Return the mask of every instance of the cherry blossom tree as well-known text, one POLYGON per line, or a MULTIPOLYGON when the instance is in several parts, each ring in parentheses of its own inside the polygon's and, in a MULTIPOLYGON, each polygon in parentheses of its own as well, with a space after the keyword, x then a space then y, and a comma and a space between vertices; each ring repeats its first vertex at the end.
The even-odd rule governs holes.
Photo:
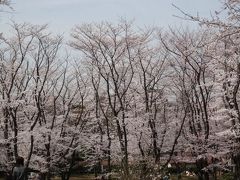
POLYGON ((50 179, 52 172, 60 174, 69 174, 63 179, 68 179, 72 164, 72 160, 76 153, 76 149, 79 145, 81 122, 85 116, 77 114, 83 114, 83 111, 76 111, 75 105, 82 103, 81 93, 84 89, 76 85, 76 80, 75 75, 67 72, 73 67, 68 66, 68 56, 59 57, 59 53, 62 42, 62 37, 57 36, 53 36, 47 32, 46 26, 35 26, 27 24, 13 24, 13 28, 15 33, 11 38, 7 39, 3 38, 1 42, 1 83, 0 87, 1 91, 1 112, 2 116, 1 121, 1 143, 3 146, 1 158, 2 167, 4 171, 9 171, 15 158, 20 155, 26 159, 26 166, 46 174, 47 179, 50 179))

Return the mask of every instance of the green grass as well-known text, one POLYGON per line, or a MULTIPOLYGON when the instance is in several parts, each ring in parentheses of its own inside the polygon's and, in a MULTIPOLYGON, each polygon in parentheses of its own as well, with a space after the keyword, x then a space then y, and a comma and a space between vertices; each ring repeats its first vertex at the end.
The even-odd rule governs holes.
MULTIPOLYGON (((94 180, 95 178, 95 176, 90 174, 91 175, 80 175, 72 176, 71 175, 70 180, 94 180)), ((59 180, 62 178, 58 177, 54 177, 56 178, 53 178, 53 180, 59 180)))
MULTIPOLYGON (((72 176, 71 175, 70 180, 94 180, 95 179, 94 175, 89 174, 91 175, 80 175, 72 176)), ((51 179, 55 180, 61 180, 61 178, 59 177, 55 177, 51 179)), ((0 180, 4 180, 4 178, 2 177, 0 177, 0 180)))
MULTIPOLYGON (((196 180, 199 178, 196 177, 184 176, 182 174, 181 179, 182 180, 196 180)), ((171 180, 177 180, 177 176, 171 176, 171 180)))

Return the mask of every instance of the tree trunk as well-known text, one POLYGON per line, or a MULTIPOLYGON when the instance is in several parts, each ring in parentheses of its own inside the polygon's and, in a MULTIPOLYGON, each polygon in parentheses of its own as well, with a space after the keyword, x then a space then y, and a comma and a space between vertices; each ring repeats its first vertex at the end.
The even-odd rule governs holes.
POLYGON ((199 172, 197 172, 198 178, 200 180, 209 180, 209 174, 205 171, 203 169, 208 166, 207 159, 204 157, 202 157, 196 160, 196 162, 197 171, 199 172))
POLYGON ((75 158, 75 149, 72 154, 70 166, 66 174, 66 176, 65 180, 69 180, 71 175, 73 166, 74 166, 75 158))
POLYGON ((46 144, 45 145, 47 153, 47 171, 48 169, 47 176, 47 180, 51 180, 50 164, 51 159, 50 148, 50 146, 51 138, 49 134, 48 139, 48 143, 46 144))
POLYGON ((233 156, 233 161, 235 165, 234 180, 240 180, 240 153, 237 154, 233 156))

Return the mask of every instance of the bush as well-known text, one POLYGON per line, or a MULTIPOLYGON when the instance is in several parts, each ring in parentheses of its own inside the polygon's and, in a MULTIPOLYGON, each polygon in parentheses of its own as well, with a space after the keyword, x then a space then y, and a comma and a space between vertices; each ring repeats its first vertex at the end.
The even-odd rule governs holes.
POLYGON ((233 180, 234 178, 234 177, 233 173, 229 172, 230 173, 226 173, 221 176, 221 179, 224 180, 233 180))

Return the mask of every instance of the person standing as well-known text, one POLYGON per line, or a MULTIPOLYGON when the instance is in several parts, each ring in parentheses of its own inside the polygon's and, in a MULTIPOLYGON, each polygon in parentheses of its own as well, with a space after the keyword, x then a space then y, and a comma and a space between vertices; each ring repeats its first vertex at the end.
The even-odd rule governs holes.
POLYGON ((16 164, 14 168, 13 169, 12 176, 12 180, 27 180, 26 168, 24 166, 24 158, 22 157, 17 157, 16 162, 16 164))

